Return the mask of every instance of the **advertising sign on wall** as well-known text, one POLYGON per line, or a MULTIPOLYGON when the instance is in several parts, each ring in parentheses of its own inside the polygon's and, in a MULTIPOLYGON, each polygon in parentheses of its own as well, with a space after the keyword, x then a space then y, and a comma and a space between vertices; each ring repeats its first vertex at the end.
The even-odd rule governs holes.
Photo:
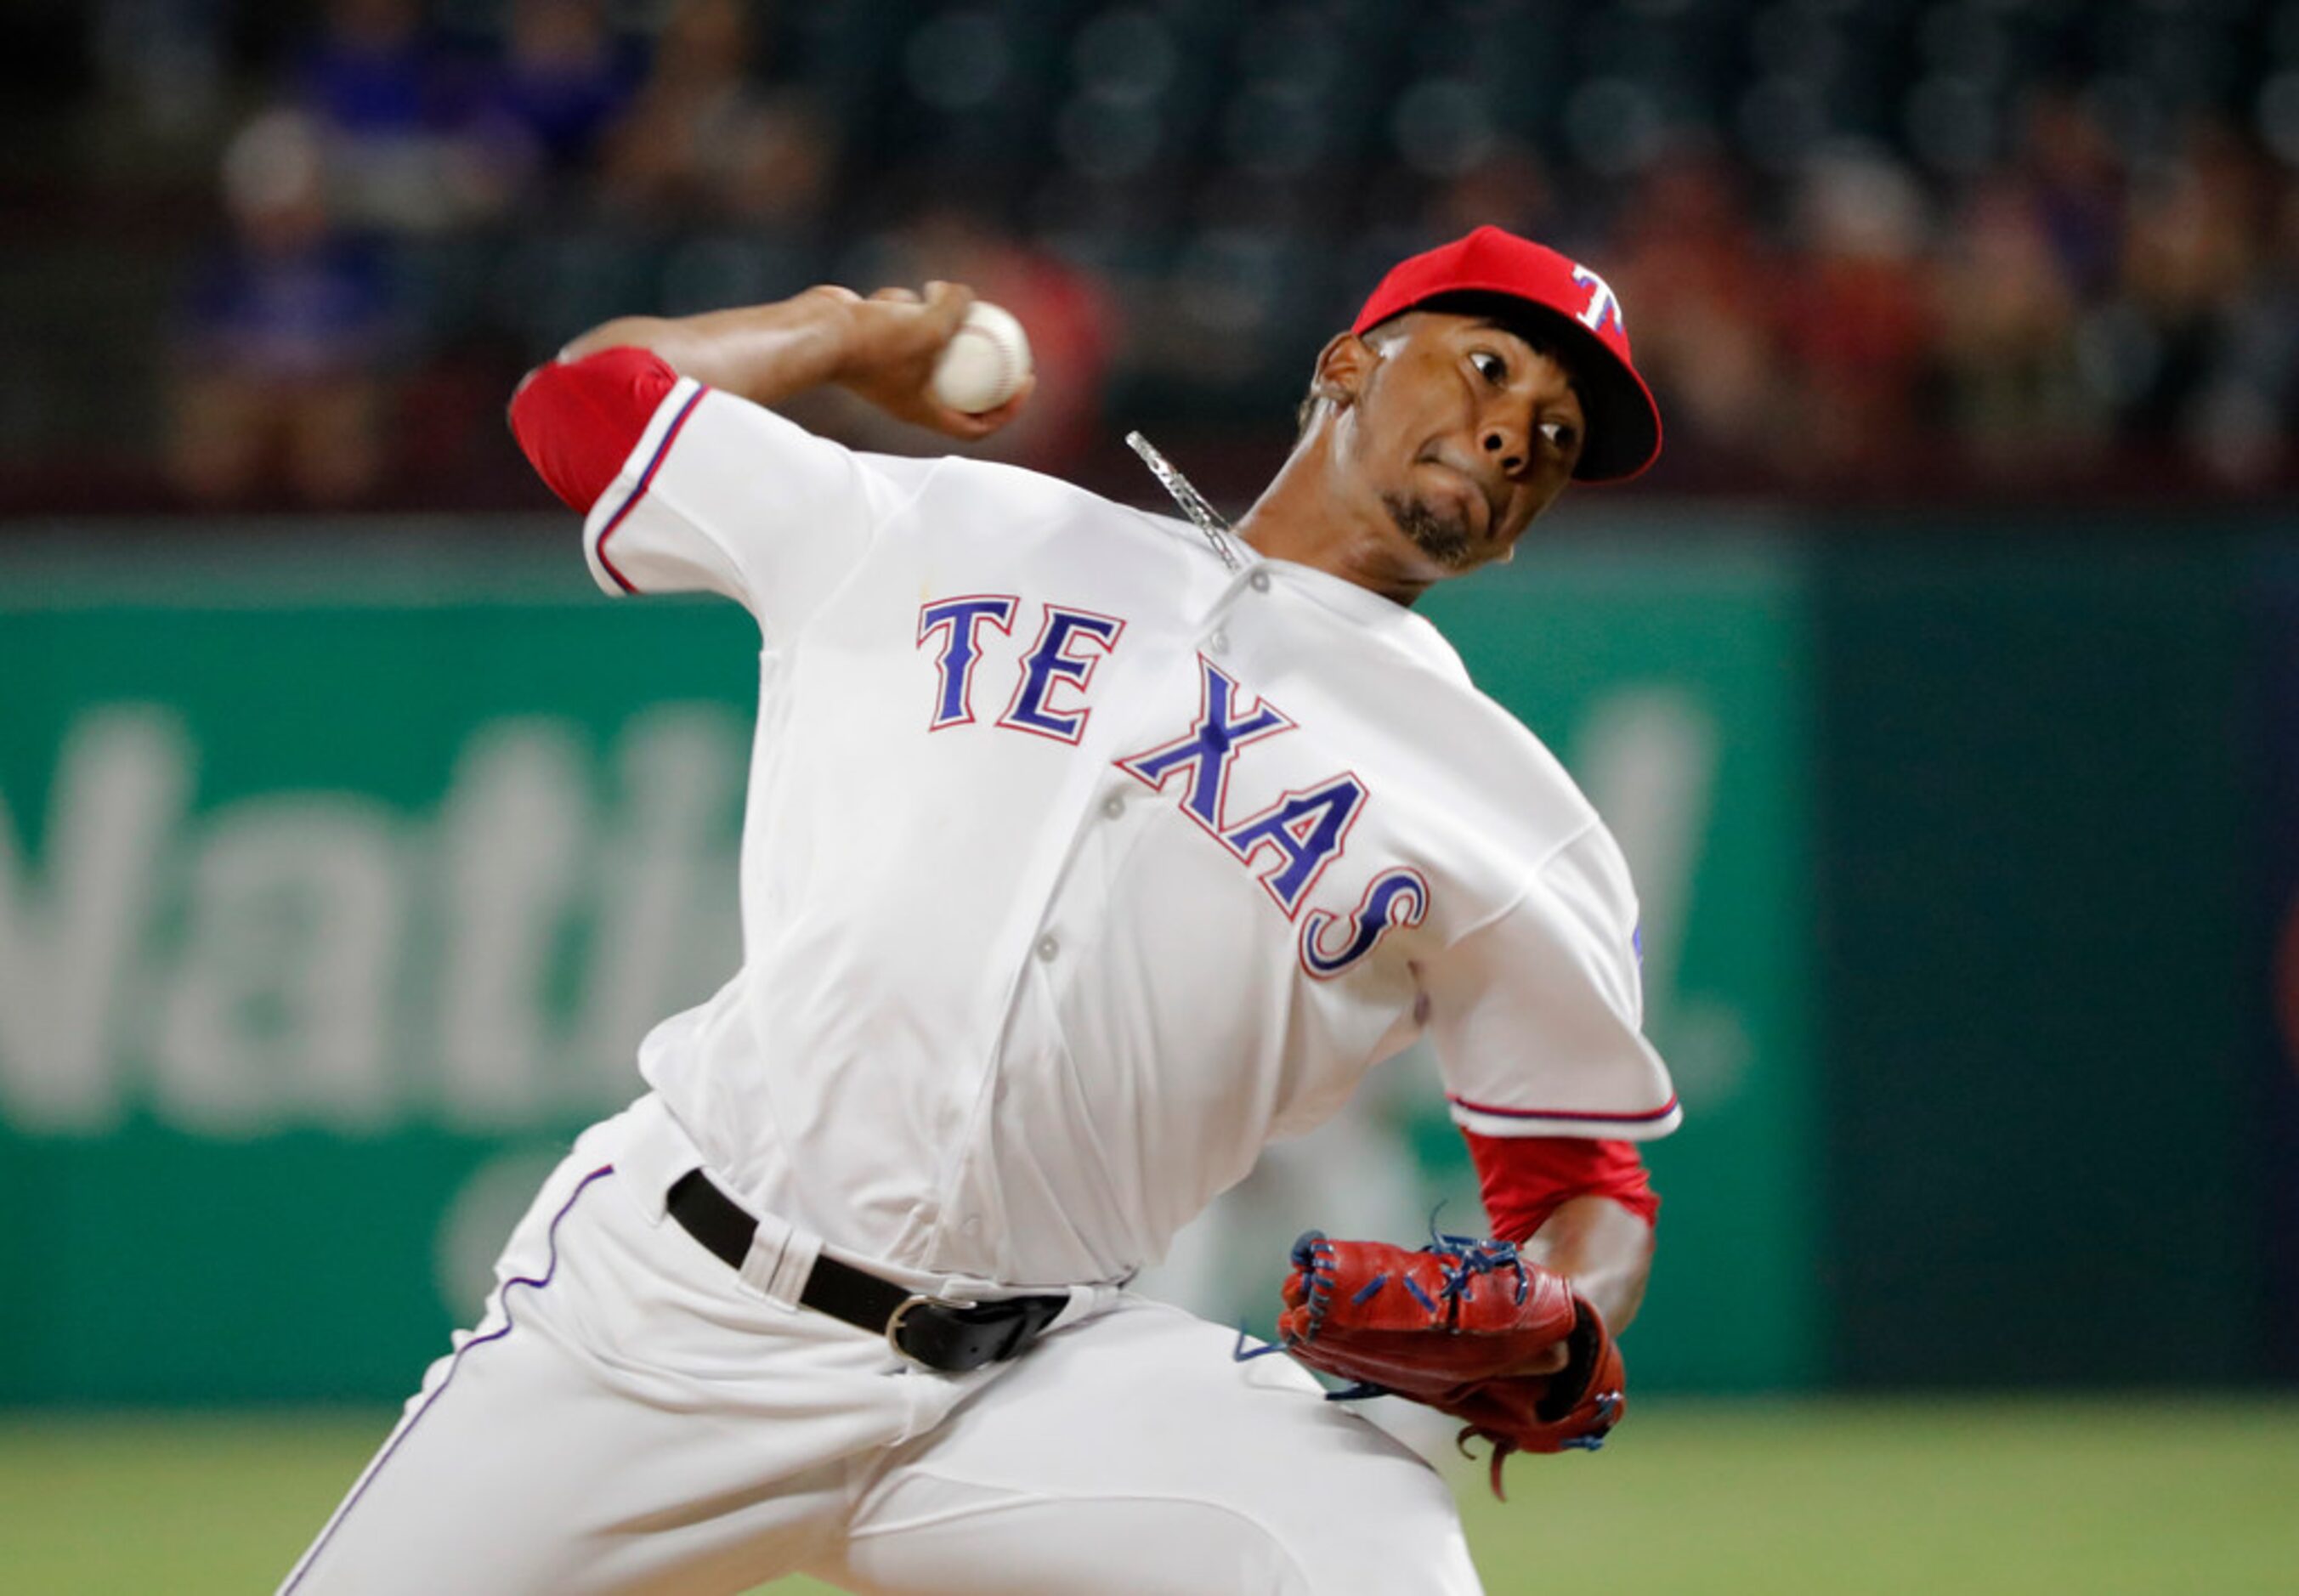
POLYGON ((2299 565, 2285 558, 2262 589, 2261 626, 2265 750, 2263 790, 2266 901, 2262 906, 2269 928, 2271 1056, 2266 1075, 2267 1268, 2270 1304, 2265 1365, 2284 1379, 2299 1379, 2299 826, 2293 823, 2299 815, 2299 565))

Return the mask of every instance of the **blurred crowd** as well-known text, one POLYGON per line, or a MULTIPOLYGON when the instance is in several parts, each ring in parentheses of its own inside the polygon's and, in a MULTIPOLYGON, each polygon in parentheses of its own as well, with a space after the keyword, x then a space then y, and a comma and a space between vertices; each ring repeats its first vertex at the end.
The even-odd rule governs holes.
POLYGON ((1711 474, 1732 475, 1735 458, 1784 483, 1915 488, 1928 480, 1990 493, 2079 486, 2139 492, 2167 484, 2237 493, 2289 486, 2299 418, 2299 182, 2220 119, 2195 118, 2159 159, 2128 162, 2079 100, 2044 92, 2028 104, 2013 155, 1945 195, 1873 152, 1819 155, 1798 174, 1775 226, 1761 226, 1730 167, 1697 158, 1650 172, 1609 235, 1621 293, 1640 311, 1639 353, 1669 397, 1678 438, 1711 474))
MULTIPOLYGON (((965 279, 1023 318, 1041 364, 1036 415, 1000 445, 1013 459, 1089 478, 1122 470, 1112 438, 1133 425, 1203 455, 1216 483, 1266 471, 1318 345, 1398 255, 1490 220, 1556 243, 1611 278, 1670 428, 1659 483, 1672 489, 1938 495, 2278 493, 2299 471, 2299 4, 2077 4, 2075 0, 1637 0, 1604 7, 1539 0, 1316 3, 818 0, 318 0, 252 25, 221 0, 101 0, 86 12, 87 93, 57 111, 106 128, 90 168, 178 151, 204 220, 137 242, 164 259, 167 290, 100 327, 47 328, 51 347, 133 343, 149 361, 31 362, 43 384, 126 366, 148 384, 147 423, 62 431, 54 419, 98 408, 0 397, 0 503, 29 456, 87 460, 111 495, 211 507, 523 503, 499 411, 518 372, 594 320, 777 297, 814 283, 965 279)), ((874 447, 917 445, 834 399, 809 420, 874 447)), ((29 498, 67 509, 79 489, 48 469, 29 498)), ((26 249, 70 242, 73 207, 62 204, 26 249)), ((76 266, 55 315, 103 295, 76 266)), ((29 286, 8 313, 42 315, 29 286)))

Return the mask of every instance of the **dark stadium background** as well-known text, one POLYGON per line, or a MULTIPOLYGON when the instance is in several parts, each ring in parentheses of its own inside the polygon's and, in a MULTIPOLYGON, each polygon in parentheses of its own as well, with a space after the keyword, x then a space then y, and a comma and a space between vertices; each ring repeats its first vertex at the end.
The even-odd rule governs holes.
MULTIPOLYGON (((1606 275, 1667 420, 1664 457, 1636 485, 1572 495, 1515 565, 1427 603, 1484 683, 1561 751, 1623 834, 1645 895, 1652 1034, 1678 1067, 1687 1127, 1651 1157, 1666 1201, 1654 1297, 1626 1343, 1643 1409, 1596 1474, 1522 1470, 1523 1509, 1471 1520, 1494 1590, 1523 1588, 1577 1525, 1606 1526, 1632 1589, 2275 1590, 2299 1551, 2299 4, 2221 0, 993 1, 13 0, 0 21, 0 1559, 56 1590, 245 1589, 277 1574, 483 1284, 486 1260, 555 1146, 635 1090, 629 1050, 648 1020, 713 986, 733 957, 730 872, 751 643, 741 617, 699 605, 612 607, 588 590, 569 519, 519 461, 501 414, 520 372, 604 317, 955 277, 1021 316, 1040 361, 1036 412, 994 447, 1133 503, 1159 501, 1121 436, 1140 428, 1233 514, 1282 457, 1313 355, 1394 259, 1489 220, 1551 241, 1606 275), (162 1505, 148 1568, 110 1530, 104 1503, 131 1489, 162 1505), (1830 1534, 1762 1539, 1786 1494, 1830 1534)), ((1474 1196, 1423 1059, 1189 1234, 1158 1281, 1210 1313, 1262 1318, 1282 1243, 1307 1223, 1410 1233, 1474 1196)), ((929 446, 832 395, 801 419, 866 448, 929 446)))

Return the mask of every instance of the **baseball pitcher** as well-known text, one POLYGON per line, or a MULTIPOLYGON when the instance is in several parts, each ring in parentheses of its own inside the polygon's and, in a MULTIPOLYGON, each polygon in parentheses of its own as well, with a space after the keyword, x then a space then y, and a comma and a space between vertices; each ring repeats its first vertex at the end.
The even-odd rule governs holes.
POLYGON ((1029 396, 968 415, 935 398, 931 377, 972 295, 950 283, 866 297, 831 287, 749 310, 606 323, 526 379, 510 408, 519 445, 584 522, 584 557, 607 594, 718 593, 757 619, 760 701, 741 864, 743 963, 713 999, 655 1027, 638 1054, 644 1095, 582 1135, 507 1243, 482 1320, 431 1367, 394 1431, 284 1584, 289 1592, 736 1592, 793 1570, 871 1592, 1473 1592, 1479 1587, 1447 1485, 1307 1371, 1437 1406, 1503 1456, 1595 1445, 1626 1410, 1617 1334, 1642 1295, 1656 1204, 1635 1147, 1678 1122, 1667 1070, 1641 1035, 1636 900, 1614 840, 1547 748, 1479 690, 1413 603, 1428 586, 1500 560, 1570 482, 1632 477, 1657 454, 1661 429, 1613 293, 1593 270, 1490 227, 1396 266, 1316 361, 1298 445, 1233 528, 1142 445, 1183 513, 1152 515, 1008 465, 859 454, 801 430, 776 405, 827 383, 963 441, 993 433, 1029 396), (1270 1357, 1127 1284, 1270 1141, 1315 1127, 1384 1060, 1425 1038, 1481 1174, 1490 1234, 1401 1244, 1309 1234, 1270 1274, 1284 1311, 1270 1357))

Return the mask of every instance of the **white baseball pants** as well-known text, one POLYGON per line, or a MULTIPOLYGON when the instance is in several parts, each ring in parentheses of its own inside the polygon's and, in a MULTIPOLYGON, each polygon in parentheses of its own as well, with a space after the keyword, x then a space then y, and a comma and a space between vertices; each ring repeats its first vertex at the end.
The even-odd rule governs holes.
POLYGON ((512 1234, 482 1323, 431 1367, 396 1428, 282 1587, 282 1596, 506 1596, 517 1592, 734 1593, 801 1569, 857 1592, 1029 1593, 1471 1593, 1480 1590, 1448 1489, 1423 1461, 1376 1427, 1333 1404, 1286 1358, 1232 1361, 1233 1333, 1128 1293, 1111 1309, 1052 1333, 1017 1361, 956 1377, 911 1368, 876 1336, 757 1291, 679 1228, 617 1153, 659 1104, 641 1105, 586 1132, 512 1234))

